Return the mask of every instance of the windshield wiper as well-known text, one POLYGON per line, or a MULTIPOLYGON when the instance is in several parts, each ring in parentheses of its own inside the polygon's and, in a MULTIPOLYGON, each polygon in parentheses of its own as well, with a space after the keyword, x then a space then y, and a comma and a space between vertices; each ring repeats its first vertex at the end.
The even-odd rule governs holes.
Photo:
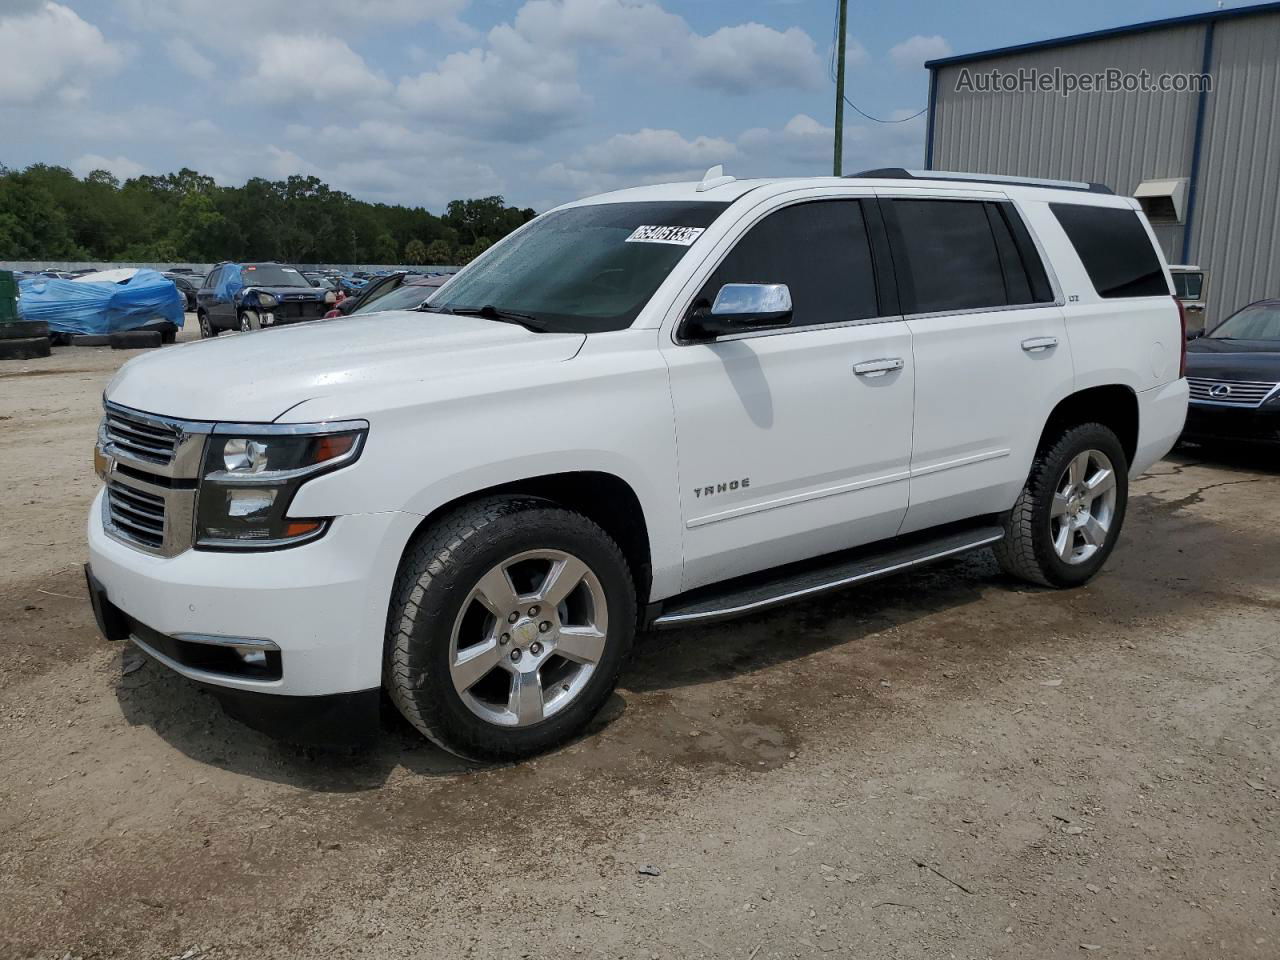
POLYGON ((441 310, 460 316, 476 316, 492 320, 520 325, 534 332, 545 332, 546 328, 544 324, 532 315, 497 308, 489 303, 481 307, 445 307, 441 310))

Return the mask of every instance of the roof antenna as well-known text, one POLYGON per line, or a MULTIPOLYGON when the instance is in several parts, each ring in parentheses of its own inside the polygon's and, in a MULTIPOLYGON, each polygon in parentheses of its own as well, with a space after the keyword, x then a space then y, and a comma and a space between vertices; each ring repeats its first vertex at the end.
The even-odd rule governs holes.
POLYGON ((702 180, 696 188, 697 192, 705 192, 720 186, 734 181, 736 178, 724 174, 723 165, 717 164, 707 170, 702 180))

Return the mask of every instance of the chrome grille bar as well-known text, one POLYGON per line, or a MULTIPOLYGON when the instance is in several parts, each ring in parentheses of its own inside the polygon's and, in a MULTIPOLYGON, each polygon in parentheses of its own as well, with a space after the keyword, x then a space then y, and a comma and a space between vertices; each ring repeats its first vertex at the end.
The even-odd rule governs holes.
POLYGON ((1192 402, 1238 407, 1257 408, 1280 389, 1280 385, 1274 382, 1240 381, 1205 378, 1187 378, 1192 402))

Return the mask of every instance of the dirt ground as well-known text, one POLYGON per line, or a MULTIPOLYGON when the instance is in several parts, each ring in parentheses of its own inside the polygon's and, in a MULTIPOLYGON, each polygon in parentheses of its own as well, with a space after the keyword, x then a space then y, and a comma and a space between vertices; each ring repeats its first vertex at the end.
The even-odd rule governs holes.
POLYGON ((1105 571, 1090 587, 1060 594, 1010 583, 985 553, 743 622, 644 637, 618 693, 588 736, 538 761, 505 768, 470 768, 434 750, 391 716, 378 746, 355 757, 304 752, 246 730, 191 684, 95 633, 81 577, 85 510, 97 484, 90 463, 102 389, 126 352, 68 347, 49 360, 0 365, 0 958, 553 957, 682 958, 1274 958, 1280 955, 1280 686, 1280 457, 1179 452, 1136 483, 1122 543, 1105 571))

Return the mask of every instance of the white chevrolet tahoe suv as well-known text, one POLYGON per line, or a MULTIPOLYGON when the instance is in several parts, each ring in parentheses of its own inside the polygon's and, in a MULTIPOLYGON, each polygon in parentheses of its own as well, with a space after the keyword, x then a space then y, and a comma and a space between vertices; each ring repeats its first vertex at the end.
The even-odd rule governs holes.
POLYGON ((191 343, 130 361, 108 385, 95 462, 105 482, 88 519, 90 589, 101 630, 214 691, 235 716, 317 743, 375 726, 382 690, 425 737, 467 758, 518 758, 552 747, 580 730, 611 694, 638 629, 702 624, 990 546, 1006 572, 1048 587, 1084 584, 1107 561, 1124 521, 1129 481, 1167 453, 1181 432, 1187 405, 1182 322, 1162 254, 1136 202, 1091 185, 887 170, 846 178, 739 181, 713 170, 703 182, 635 188, 571 203, 540 216, 493 247, 415 309, 191 343))

